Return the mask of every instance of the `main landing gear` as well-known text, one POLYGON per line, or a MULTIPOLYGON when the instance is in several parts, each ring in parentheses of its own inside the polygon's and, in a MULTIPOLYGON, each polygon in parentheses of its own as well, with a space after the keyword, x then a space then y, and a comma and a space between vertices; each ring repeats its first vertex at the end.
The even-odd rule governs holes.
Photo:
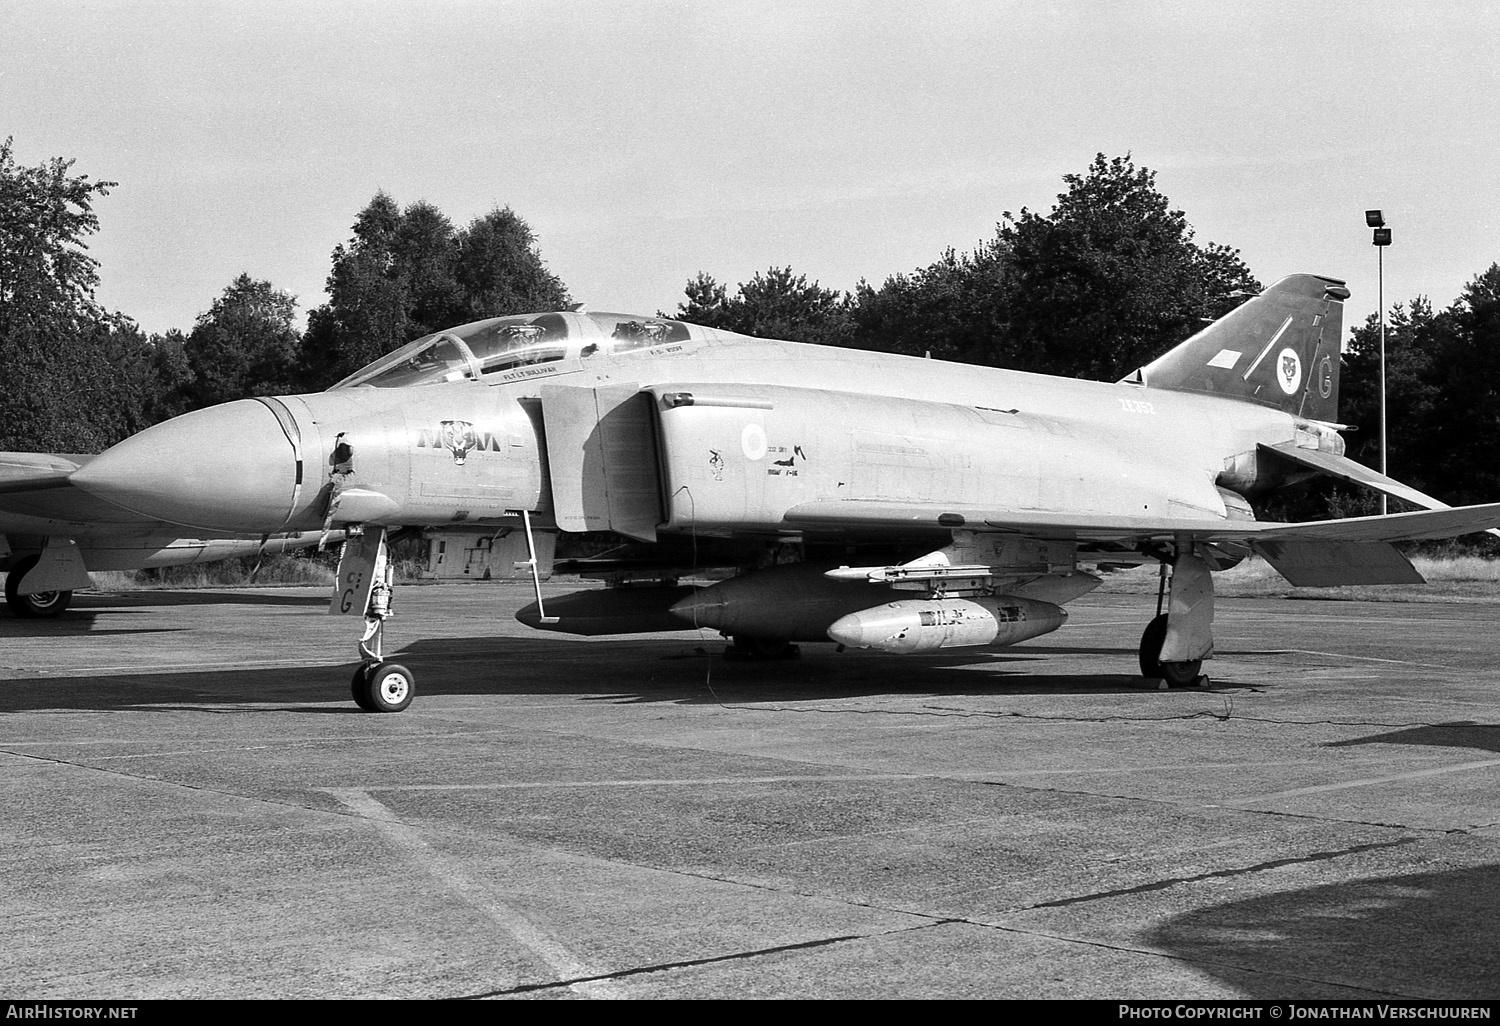
POLYGON ((1213 655, 1211 628, 1213 616, 1213 585, 1208 562, 1189 550, 1170 561, 1162 560, 1156 615, 1142 634, 1139 650, 1139 664, 1143 677, 1163 681, 1168 687, 1185 687, 1207 682, 1202 673, 1202 662, 1213 655), (1169 581, 1168 572, 1169 564, 1173 567, 1169 581))
POLYGON ((21 594, 19 590, 27 573, 37 565, 40 557, 32 555, 19 560, 7 574, 5 585, 5 600, 13 614, 19 618, 50 618, 58 616, 67 608, 72 596, 72 590, 59 590, 38 592, 31 594, 21 594))
POLYGON ((1142 635, 1139 652, 1139 663, 1142 675, 1147 678, 1164 680, 1170 687, 1186 687, 1195 684, 1201 675, 1202 660, 1163 662, 1160 658, 1168 627, 1168 615, 1164 613, 1156 616, 1148 625, 1142 635))

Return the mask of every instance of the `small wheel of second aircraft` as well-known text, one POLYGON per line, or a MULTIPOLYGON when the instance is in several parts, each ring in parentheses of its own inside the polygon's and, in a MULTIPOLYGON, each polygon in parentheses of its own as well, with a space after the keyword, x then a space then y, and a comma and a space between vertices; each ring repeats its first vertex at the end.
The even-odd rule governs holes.
POLYGON ((18 562, 7 574, 5 585, 5 599, 13 614, 19 618, 49 618, 59 616, 67 607, 73 593, 69 590, 39 592, 28 595, 21 594, 19 590, 25 576, 39 561, 38 556, 30 556, 18 562))
POLYGON ((1177 662, 1160 660, 1160 655, 1166 636, 1168 624, 1168 614, 1161 614, 1154 618, 1148 625, 1142 635, 1139 652, 1139 663, 1143 677, 1165 680, 1170 687, 1186 687, 1196 682, 1201 672, 1201 660, 1177 662))
POLYGON ((362 707, 374 712, 399 712, 409 706, 414 696, 414 675, 406 667, 393 663, 380 663, 370 667, 366 673, 362 688, 356 685, 363 699, 355 698, 362 707))

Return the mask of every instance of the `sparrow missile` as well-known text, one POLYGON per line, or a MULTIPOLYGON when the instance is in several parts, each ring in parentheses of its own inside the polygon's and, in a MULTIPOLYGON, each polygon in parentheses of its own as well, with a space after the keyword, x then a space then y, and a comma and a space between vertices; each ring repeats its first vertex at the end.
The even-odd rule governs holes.
POLYGON ((829 638, 852 648, 870 648, 893 653, 927 652, 943 648, 1012 644, 1056 630, 1067 620, 1066 610, 1053 604, 1008 596, 984 597, 909 599, 891 602, 844 615, 827 629, 829 638))

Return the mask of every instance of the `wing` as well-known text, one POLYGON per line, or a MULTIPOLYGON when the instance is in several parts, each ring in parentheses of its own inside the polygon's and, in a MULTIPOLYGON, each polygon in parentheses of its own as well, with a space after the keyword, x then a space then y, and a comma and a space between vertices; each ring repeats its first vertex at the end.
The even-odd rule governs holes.
POLYGON ((1012 533, 1032 538, 1113 543, 1132 547, 1179 542, 1224 543, 1243 545, 1262 556, 1295 586, 1324 586, 1347 584, 1422 583, 1422 578, 1391 542, 1453 537, 1500 527, 1500 503, 1317 522, 1287 523, 1086 513, 1061 513, 919 503, 889 503, 874 501, 818 501, 795 506, 785 516, 790 524, 806 528, 905 531, 940 528, 1012 533))
POLYGON ((0 452, 0 533, 82 535, 98 529, 114 531, 124 528, 154 528, 160 523, 128 511, 84 492, 70 484, 69 476, 90 460, 91 456, 8 452, 0 452))
POLYGON ((1500 527, 1500 503, 1326 521, 1290 523, 1089 513, 1063 513, 930 503, 821 500, 794 506, 784 518, 795 526, 852 529, 884 528, 894 530, 918 528, 963 529, 1012 532, 1038 538, 1143 543, 1188 537, 1201 542, 1246 542, 1309 540, 1340 541, 1394 541, 1453 537, 1500 527))
POLYGON ((4 452, 0 454, 0 494, 52 489, 67 486, 67 477, 80 467, 86 458, 43 454, 4 452))

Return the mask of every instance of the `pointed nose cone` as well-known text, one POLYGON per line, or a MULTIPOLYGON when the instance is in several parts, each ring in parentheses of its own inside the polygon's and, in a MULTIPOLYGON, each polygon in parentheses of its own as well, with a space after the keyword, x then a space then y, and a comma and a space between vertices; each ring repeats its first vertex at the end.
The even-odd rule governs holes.
POLYGON ((727 622, 727 605, 721 592, 714 592, 715 585, 698 590, 670 606, 669 612, 681 620, 694 627, 717 629, 724 628, 727 622))
POLYGON ((302 473, 292 442, 268 406, 256 400, 242 400, 190 413, 154 426, 108 449, 70 477, 71 483, 96 496, 145 516, 194 529, 262 534, 282 529, 290 514, 302 473))

